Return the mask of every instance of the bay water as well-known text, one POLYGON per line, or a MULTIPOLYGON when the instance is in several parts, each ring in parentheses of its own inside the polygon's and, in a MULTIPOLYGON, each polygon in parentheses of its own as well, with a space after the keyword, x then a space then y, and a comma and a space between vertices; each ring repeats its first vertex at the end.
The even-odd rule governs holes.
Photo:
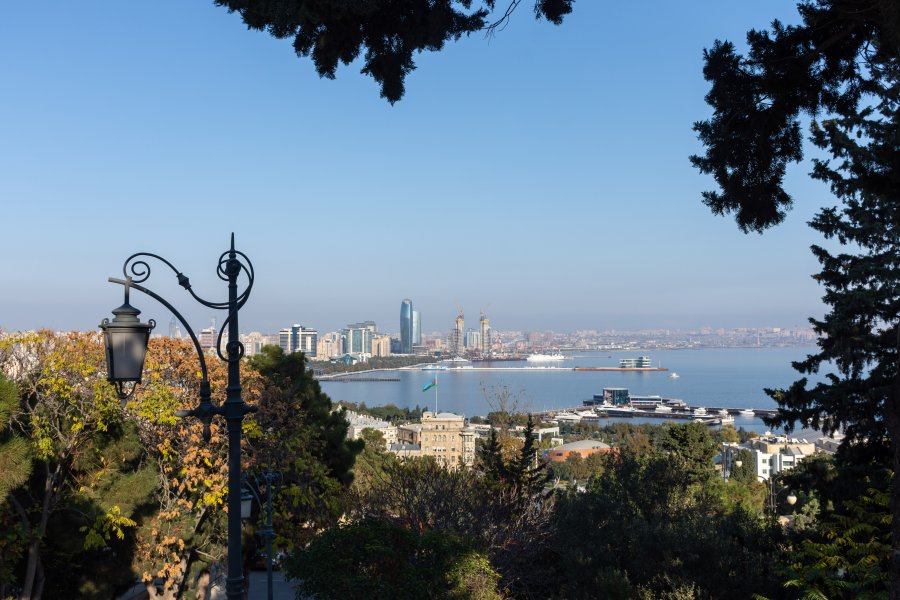
MULTIPOLYGON (((496 396, 505 387, 518 401, 518 410, 535 411, 575 407, 607 387, 625 387, 634 395, 655 395, 681 399, 690 405, 742 408, 774 409, 777 405, 763 392, 764 388, 785 388, 801 376, 791 366, 792 361, 802 360, 816 348, 810 347, 668 349, 607 352, 577 352, 568 354, 566 360, 542 363, 515 361, 456 363, 470 368, 450 368, 446 370, 402 369, 346 377, 342 382, 323 380, 322 389, 335 401, 364 402, 368 406, 393 405, 412 408, 418 405, 429 410, 447 411, 468 416, 485 415, 496 408, 496 396), (654 367, 661 366, 670 370, 652 372, 574 371, 573 367, 617 367, 621 358, 633 358, 648 355, 654 367), (399 381, 352 381, 366 377, 398 378, 399 381), (439 385, 425 393, 421 391, 436 375, 439 385)), ((766 427, 759 418, 736 417, 735 426, 764 431, 766 427)), ((817 382, 819 374, 809 379, 817 382)), ((642 419, 626 419, 631 423, 642 419)))

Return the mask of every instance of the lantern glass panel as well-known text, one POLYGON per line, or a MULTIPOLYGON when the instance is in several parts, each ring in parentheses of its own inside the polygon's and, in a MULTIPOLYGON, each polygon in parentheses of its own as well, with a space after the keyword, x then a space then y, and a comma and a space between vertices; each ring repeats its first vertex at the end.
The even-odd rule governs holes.
POLYGON ((107 357, 109 361, 109 380, 122 382, 131 381, 140 381, 141 379, 149 332, 132 329, 117 330, 111 327, 107 334, 108 340, 107 357))

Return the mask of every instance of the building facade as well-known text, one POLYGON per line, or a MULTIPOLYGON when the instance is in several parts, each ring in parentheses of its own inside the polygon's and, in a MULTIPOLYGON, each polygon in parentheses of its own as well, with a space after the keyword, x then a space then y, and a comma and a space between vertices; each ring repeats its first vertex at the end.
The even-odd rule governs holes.
POLYGON ((318 332, 310 328, 306 328, 299 324, 295 324, 290 327, 280 330, 278 345, 286 355, 298 352, 303 352, 310 358, 316 358, 317 354, 318 336, 318 332))
POLYGON ((349 425, 347 437, 354 440, 360 438, 364 429, 371 429, 381 433, 385 442, 385 448, 389 448, 393 444, 397 444, 397 427, 385 421, 372 417, 366 415, 362 415, 351 411, 347 411, 346 416, 349 425))
POLYGON ((475 456, 475 431, 465 425, 465 417, 451 413, 440 413, 424 412, 421 423, 397 426, 397 443, 407 452, 416 447, 420 456, 431 456, 440 464, 448 468, 455 468, 462 464, 466 466, 473 466, 475 456))
POLYGON ((372 339, 371 347, 372 349, 371 353, 373 357, 385 357, 391 355, 391 338, 387 335, 375 335, 372 339))
POLYGON ((720 457, 724 473, 732 472, 740 450, 746 450, 750 452, 754 471, 758 480, 765 481, 780 472, 792 469, 800 462, 819 451, 815 443, 803 439, 789 438, 782 436, 767 435, 760 437, 754 438, 743 444, 727 443, 722 444, 720 457))

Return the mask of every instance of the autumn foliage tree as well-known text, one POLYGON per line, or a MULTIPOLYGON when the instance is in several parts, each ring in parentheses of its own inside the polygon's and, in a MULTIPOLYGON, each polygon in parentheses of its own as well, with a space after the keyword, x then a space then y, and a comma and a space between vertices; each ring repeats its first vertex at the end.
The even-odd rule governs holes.
POLYGON ((11 521, 23 535, 24 553, 21 571, 16 578, 21 588, 20 599, 40 599, 46 591, 56 594, 63 590, 51 587, 64 577, 65 569, 57 573, 56 581, 47 581, 48 560, 61 541, 48 533, 60 519, 73 517, 84 549, 89 550, 124 536, 124 530, 135 524, 114 500, 104 504, 101 493, 113 479, 119 481, 121 460, 118 444, 127 433, 118 400, 112 388, 96 374, 104 369, 103 349, 96 334, 73 334, 58 335, 46 332, 5 335, 0 341, 0 368, 15 384, 17 401, 12 403, 8 384, 3 385, 3 428, 7 430, 5 450, 15 442, 13 468, 5 478, 7 486, 4 508, 11 512, 11 521))

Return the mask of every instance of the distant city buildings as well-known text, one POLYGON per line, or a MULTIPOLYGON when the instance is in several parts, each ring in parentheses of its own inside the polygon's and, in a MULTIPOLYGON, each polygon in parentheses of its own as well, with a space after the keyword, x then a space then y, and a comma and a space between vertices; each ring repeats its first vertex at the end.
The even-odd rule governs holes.
POLYGON ((240 336, 240 340, 244 347, 244 355, 250 357, 259 353, 263 346, 268 345, 268 338, 271 336, 267 336, 259 332, 252 332, 248 334, 243 334, 240 336))

